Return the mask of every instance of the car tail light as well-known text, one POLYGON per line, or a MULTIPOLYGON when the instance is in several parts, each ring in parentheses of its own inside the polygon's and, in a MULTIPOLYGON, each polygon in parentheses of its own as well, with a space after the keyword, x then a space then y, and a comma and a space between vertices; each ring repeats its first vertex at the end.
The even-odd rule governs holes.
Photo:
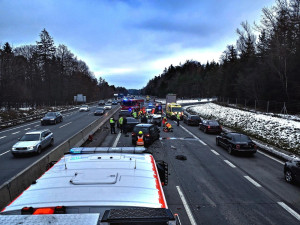
POLYGON ((135 136, 136 135, 133 131, 132 134, 132 136, 135 136))
POLYGON ((210 129, 212 127, 209 126, 206 128, 210 129))
POLYGON ((236 145, 236 149, 240 149, 240 145, 236 145))
POLYGON ((150 137, 150 134, 145 134, 146 137, 150 137))

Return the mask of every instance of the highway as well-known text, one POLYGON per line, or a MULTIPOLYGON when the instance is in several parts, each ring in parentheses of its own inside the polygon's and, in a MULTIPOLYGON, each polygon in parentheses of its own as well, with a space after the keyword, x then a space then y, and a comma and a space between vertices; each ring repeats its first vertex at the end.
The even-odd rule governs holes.
POLYGON ((94 116, 93 113, 96 107, 95 105, 90 107, 90 112, 80 112, 77 110, 73 111, 63 114, 63 122, 55 125, 49 125, 41 126, 40 120, 35 121, 27 123, 1 130, 0 131, 0 185, 7 181, 14 176, 33 163, 52 149, 68 139, 94 121, 100 117, 98 116, 94 116), (42 154, 38 155, 29 155, 16 158, 11 154, 10 149, 18 140, 21 137, 27 132, 35 130, 40 130, 43 129, 49 129, 53 132, 54 138, 54 147, 49 147, 43 150, 42 154))
MULTIPOLYGON (((154 156, 155 160, 165 160, 169 165, 169 184, 164 189, 168 206, 174 213, 178 213, 182 224, 237 224, 300 224, 300 186, 286 183, 283 174, 283 162, 259 151, 253 156, 247 156, 239 154, 231 155, 225 150, 214 143, 216 135, 203 133, 195 126, 188 126, 181 121, 178 128, 175 122, 171 122, 175 132, 166 133, 160 128, 161 138, 153 143, 148 149, 154 156), (185 156, 187 160, 179 160, 175 158, 179 155, 185 156)), ((37 121, 0 131, 0 183, 4 182, 34 162, 51 148, 45 149, 40 156, 33 156, 14 158, 8 151, 15 142, 27 131, 41 128, 39 120, 37 121)), ((56 125, 41 127, 48 128, 54 133, 55 146, 66 140, 97 118, 92 114, 93 107, 90 112, 71 112, 64 116, 64 122, 56 125)), ((106 147, 116 146, 121 147, 132 146, 130 132, 128 136, 119 133, 113 134, 108 133, 105 139, 99 146, 106 147)), ((89 146, 98 146, 94 140, 89 146)), ((96 133, 94 139, 103 134, 96 133)))
MULTIPOLYGON (((178 128, 173 121, 174 133, 166 133, 161 130, 161 139, 152 144, 148 149, 154 156, 156 160, 163 160, 169 163, 169 185, 163 188, 169 208, 175 213, 179 213, 182 224, 234 224, 238 225, 243 224, 299 224, 300 220, 300 187, 296 185, 292 185, 285 182, 283 174, 283 162, 260 152, 253 156, 233 155, 229 155, 227 151, 215 145, 215 135, 211 134, 205 134, 196 127, 188 126, 182 122, 178 128), (175 158, 178 155, 183 155, 187 157, 187 160, 179 160, 175 158)), ((103 147, 115 145, 119 147, 132 146, 131 141, 131 134, 127 137, 122 134, 109 134, 101 145, 103 147)))

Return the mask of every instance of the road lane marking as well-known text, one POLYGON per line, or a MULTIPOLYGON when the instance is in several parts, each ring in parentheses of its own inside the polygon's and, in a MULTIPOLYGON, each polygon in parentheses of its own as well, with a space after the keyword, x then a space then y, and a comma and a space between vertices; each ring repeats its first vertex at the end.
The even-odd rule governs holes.
POLYGON ((267 154, 260 151, 256 151, 263 155, 271 159, 272 159, 277 162, 283 165, 285 164, 285 163, 267 154))
POLYGON ((17 134, 21 131, 18 131, 11 134, 15 135, 13 134, 17 134))
POLYGON ((6 137, 7 136, 4 136, 0 137, 0 139, 2 139, 6 137))
POLYGON ((33 127, 38 127, 40 125, 36 125, 33 127))
POLYGON ((224 160, 224 162, 228 164, 230 167, 235 168, 237 167, 229 161, 228 160, 224 160))
POLYGON ((244 176, 247 180, 257 187, 261 187, 261 185, 254 180, 252 178, 248 176, 244 176))
POLYGON ((219 153, 212 149, 210 150, 216 155, 221 155, 219 153))
POLYGON ((114 142, 112 147, 116 147, 119 140, 121 136, 121 133, 118 133, 118 135, 115 141, 114 142))
POLYGON ((23 130, 28 130, 32 128, 27 128, 23 130))
POLYGON ((185 131, 191 135, 201 143, 201 144, 206 145, 208 145, 206 143, 201 140, 195 135, 188 130, 184 127, 181 125, 180 126, 181 128, 185 130, 185 131))
POLYGON ((11 151, 9 150, 5 152, 0 154, 0 156, 1 156, 11 151))
POLYGON ((300 215, 288 206, 283 202, 277 202, 277 203, 292 215, 298 220, 300 221, 300 215))
POLYGON ((40 121, 28 124, 21 126, 20 126, 13 128, 1 131, 0 132, 1 133, 2 133, 13 130, 28 126, 36 123, 40 123, 38 122, 40 121))
POLYGON ((72 123, 73 122, 68 122, 70 123, 67 123, 59 127, 60 128, 61 128, 68 125, 72 123))
POLYGON ((179 186, 176 186, 177 189, 180 197, 183 203, 184 207, 186 211, 190 221, 192 225, 196 225, 197 224, 188 205, 186 200, 179 186))

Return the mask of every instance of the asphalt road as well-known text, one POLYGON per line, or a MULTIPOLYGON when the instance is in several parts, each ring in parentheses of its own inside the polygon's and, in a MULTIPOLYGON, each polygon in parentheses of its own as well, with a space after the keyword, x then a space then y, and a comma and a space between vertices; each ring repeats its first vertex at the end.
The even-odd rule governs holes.
POLYGON ((51 125, 41 126, 39 120, 32 122, 1 130, 0 133, 0 185, 7 181, 14 176, 33 163, 49 151, 68 139, 88 125, 100 117, 92 115, 96 107, 97 106, 91 106, 89 112, 85 112, 73 111, 63 114, 64 119, 62 123, 59 123, 55 125, 51 125), (43 150, 42 154, 38 155, 30 155, 17 158, 13 157, 10 151, 11 147, 19 140, 17 139, 21 137, 27 132, 42 129, 49 129, 53 132, 54 136, 54 147, 49 147, 43 150))
MULTIPOLYGON (((215 135, 209 134, 205 134, 196 127, 188 126, 182 122, 178 128, 173 121, 174 133, 166 133, 161 130, 161 140, 155 142, 148 148, 153 154, 156 160, 163 160, 169 163, 169 182, 168 186, 164 187, 165 196, 169 207, 174 213, 178 213, 183 224, 234 224, 238 225, 245 224, 300 224, 300 187, 296 185, 292 185, 285 182, 283 176, 283 162, 266 155, 258 152, 255 156, 235 155, 230 155, 223 149, 215 145, 215 135), (175 158, 178 155, 183 155, 187 157, 187 160, 179 160, 175 158)), ((129 136, 114 134, 109 134, 100 146, 132 146, 131 141, 131 135, 129 132, 129 136)))

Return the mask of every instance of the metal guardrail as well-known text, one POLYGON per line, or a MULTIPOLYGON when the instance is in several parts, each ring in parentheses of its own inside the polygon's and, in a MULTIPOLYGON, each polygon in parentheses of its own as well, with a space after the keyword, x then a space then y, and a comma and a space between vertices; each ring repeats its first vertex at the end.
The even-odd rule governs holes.
MULTIPOLYGON (((19 118, 20 119, 11 120, 3 122, 0 122, 0 129, 2 129, 16 125, 24 123, 38 119, 43 118, 46 112, 43 113, 34 115, 33 115, 25 117, 19 118)), ((74 110, 78 109, 77 108, 76 106, 73 106, 73 108, 60 111, 61 113, 68 112, 74 110)), ((87 105, 92 105, 98 102, 90 102, 92 103, 87 103, 87 105)))
POLYGON ((18 196, 37 179, 44 173, 46 172, 46 165, 54 161, 60 160, 64 154, 74 147, 78 147, 82 145, 87 140, 89 135, 94 133, 107 122, 109 121, 110 117, 116 113, 121 107, 116 107, 110 111, 102 117, 93 122, 86 127, 58 146, 49 152, 37 161, 23 170, 22 171, 0 186, 0 210, 10 203, 18 196))

